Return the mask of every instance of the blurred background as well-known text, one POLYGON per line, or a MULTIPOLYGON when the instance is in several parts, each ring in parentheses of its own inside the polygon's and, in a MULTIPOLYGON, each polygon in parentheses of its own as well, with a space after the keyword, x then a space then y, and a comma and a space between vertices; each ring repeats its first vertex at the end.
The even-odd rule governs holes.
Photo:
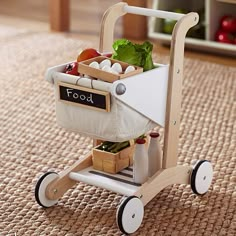
MULTIPOLYGON (((25 0, 1 0, 0 5, 0 24, 5 25, 10 25, 17 28, 21 27, 37 31, 61 31, 72 37, 98 42, 100 29, 100 24, 102 16, 105 10, 114 4, 123 1, 115 0, 44 0, 39 1, 25 0)), ((195 57, 204 58, 225 64, 235 65, 233 60, 236 55, 236 0, 178 0, 174 1, 162 0, 126 0, 127 4, 157 9, 185 13, 192 11, 198 12, 200 17, 199 25, 190 30, 187 36, 186 43, 187 55, 195 57), (228 28, 224 28, 222 24, 227 24, 228 28)), ((119 20, 115 28, 115 37, 118 38, 124 37, 129 39, 140 40, 148 39, 153 41, 159 50, 168 50, 172 30, 175 22, 166 20, 156 19, 147 19, 144 17, 140 17, 133 15, 130 16, 126 15, 125 18, 119 20)))
MULTIPOLYGON (((36 30, 50 30, 50 2, 53 4, 57 2, 57 0, 42 0, 38 1, 26 0, 0 0, 0 14, 1 24, 8 24, 21 27, 27 27, 32 28, 36 30)), ((121 1, 115 0, 70 0, 70 7, 69 5, 70 13, 70 31, 78 34, 97 35, 99 34, 100 26, 100 21, 105 10, 110 6, 121 1)))

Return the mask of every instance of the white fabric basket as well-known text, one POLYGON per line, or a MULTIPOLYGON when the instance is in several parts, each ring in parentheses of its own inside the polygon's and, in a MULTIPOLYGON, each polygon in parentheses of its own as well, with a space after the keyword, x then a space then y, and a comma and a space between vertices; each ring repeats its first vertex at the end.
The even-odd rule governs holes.
POLYGON ((81 78, 63 73, 65 67, 68 63, 48 68, 45 77, 47 81, 54 85, 55 89, 56 105, 56 118, 58 124, 68 130, 80 133, 91 137, 97 139, 119 142, 133 139, 149 131, 159 125, 164 127, 167 95, 168 75, 169 66, 157 64, 157 68, 149 71, 120 80, 118 80, 112 83, 96 80, 91 83, 91 79, 87 78, 81 78), (102 91, 109 92, 111 97, 110 112, 106 112, 92 109, 89 107, 83 107, 62 101, 59 97, 59 90, 57 84, 59 82, 67 83, 69 85, 78 85, 87 88, 93 87, 94 89, 102 91), (127 91, 122 95, 117 95, 115 89, 118 83, 123 83, 125 86, 127 91), (136 94, 141 91, 141 96, 136 94))
POLYGON ((117 142, 128 140, 135 138, 145 133, 153 128, 157 126, 157 124, 144 116, 130 107, 126 105, 113 96, 111 96, 111 105, 110 112, 99 111, 89 108, 66 103, 59 99, 59 93, 56 85, 58 81, 66 81, 57 78, 55 82, 56 110, 56 115, 57 123, 68 130, 80 133, 89 136, 93 138, 117 142))

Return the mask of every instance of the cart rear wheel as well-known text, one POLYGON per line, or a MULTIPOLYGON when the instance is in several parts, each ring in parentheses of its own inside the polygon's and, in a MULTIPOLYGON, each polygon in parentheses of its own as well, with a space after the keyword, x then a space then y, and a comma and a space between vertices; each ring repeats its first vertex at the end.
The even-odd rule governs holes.
POLYGON ((213 170, 212 166, 210 162, 205 160, 201 160, 197 162, 193 168, 193 170, 191 176, 191 185, 192 191, 196 194, 201 195, 205 194, 208 190, 211 184, 213 176, 213 170))
POLYGON ((35 189, 35 198, 37 202, 40 206, 45 207, 45 208, 50 207, 54 205, 59 201, 57 200, 51 200, 47 198, 46 193, 46 189, 49 184, 50 183, 58 177, 58 174, 54 172, 48 172, 46 173, 40 177, 36 184, 35 189))
POLYGON ((117 214, 116 216, 117 220, 117 224, 121 232, 128 234, 134 233, 140 226, 142 222, 144 214, 144 207, 142 202, 138 197, 134 196, 130 196, 123 200, 123 202, 122 202, 117 210, 117 214))

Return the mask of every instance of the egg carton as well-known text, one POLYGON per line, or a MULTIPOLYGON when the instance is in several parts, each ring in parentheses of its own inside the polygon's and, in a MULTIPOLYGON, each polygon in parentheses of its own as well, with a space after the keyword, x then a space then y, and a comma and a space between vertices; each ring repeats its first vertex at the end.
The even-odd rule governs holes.
POLYGON ((107 82, 113 82, 117 80, 123 79, 130 76, 141 73, 143 72, 143 68, 136 66, 131 65, 127 63, 123 62, 103 56, 98 56, 98 57, 83 61, 79 63, 78 64, 78 71, 79 73, 93 77, 97 79, 100 79, 107 82))

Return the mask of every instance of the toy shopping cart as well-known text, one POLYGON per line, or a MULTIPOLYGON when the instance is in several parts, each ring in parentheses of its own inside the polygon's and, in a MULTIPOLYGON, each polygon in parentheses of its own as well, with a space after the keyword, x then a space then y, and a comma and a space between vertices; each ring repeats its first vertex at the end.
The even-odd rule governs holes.
MULTIPOLYGON (((119 17, 127 13, 170 19, 177 21, 172 34, 170 60, 170 65, 155 64, 155 69, 144 72, 140 71, 127 77, 112 81, 107 81, 75 76, 62 73, 68 63, 47 69, 46 79, 55 86, 57 123, 68 130, 91 136, 95 140, 106 140, 117 142, 134 139, 158 126, 164 127, 163 167, 158 171, 143 184, 135 184, 132 178, 132 168, 128 167, 123 171, 130 171, 130 175, 113 174, 99 170, 93 168, 93 153, 91 152, 60 173, 49 172, 40 177, 35 187, 35 196, 38 203, 44 207, 50 207, 56 204, 61 196, 77 182, 81 182, 99 187, 124 195, 124 199, 117 210, 117 225, 122 232, 127 234, 135 232, 141 225, 144 213, 144 206, 149 202, 164 188, 172 184, 190 184, 193 192, 200 195, 205 194, 211 185, 213 170, 209 161, 203 160, 198 161, 193 167, 185 165, 183 166, 177 165, 177 152, 179 135, 181 100, 183 69, 184 43, 186 32, 198 22, 198 13, 182 14, 136 7, 130 6, 125 3, 118 3, 107 10, 102 18, 100 44, 100 52, 108 52, 112 50, 114 24, 119 17), (142 95, 137 93, 142 87, 142 95), (94 97, 91 105, 91 93, 94 97), (81 102, 77 102, 79 95, 81 102)), ((132 165, 132 157, 129 158, 125 165, 132 165)))

